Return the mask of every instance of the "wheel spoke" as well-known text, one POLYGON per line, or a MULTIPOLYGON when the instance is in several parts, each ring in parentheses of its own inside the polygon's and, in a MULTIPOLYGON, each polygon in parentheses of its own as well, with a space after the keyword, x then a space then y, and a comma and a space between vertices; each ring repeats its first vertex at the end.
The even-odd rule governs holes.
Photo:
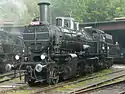
POLYGON ((48 77, 48 84, 54 84, 58 83, 59 79, 58 70, 58 68, 54 66, 49 66, 48 77))

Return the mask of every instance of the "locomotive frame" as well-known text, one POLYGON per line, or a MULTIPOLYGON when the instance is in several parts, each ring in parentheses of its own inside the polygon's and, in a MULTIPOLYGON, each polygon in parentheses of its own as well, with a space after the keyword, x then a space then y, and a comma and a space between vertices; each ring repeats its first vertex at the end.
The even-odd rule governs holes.
POLYGON ((67 17, 57 17, 56 20, 56 25, 58 26, 51 25, 47 22, 49 22, 48 13, 50 3, 46 1, 42 2, 41 1, 38 5, 40 6, 40 21, 37 21, 37 24, 26 26, 23 35, 24 43, 26 47, 24 56, 23 57, 23 62, 22 62, 18 65, 20 69, 25 70, 25 82, 26 82, 30 85, 34 85, 34 83, 39 82, 45 82, 49 84, 55 84, 59 82, 59 80, 72 78, 73 77, 82 75, 86 73, 92 73, 93 71, 97 71, 105 68, 109 68, 112 66, 113 62, 113 58, 112 54, 114 45, 113 43, 112 36, 103 32, 103 31, 91 28, 85 28, 81 30, 79 30, 79 25, 73 18, 67 17))

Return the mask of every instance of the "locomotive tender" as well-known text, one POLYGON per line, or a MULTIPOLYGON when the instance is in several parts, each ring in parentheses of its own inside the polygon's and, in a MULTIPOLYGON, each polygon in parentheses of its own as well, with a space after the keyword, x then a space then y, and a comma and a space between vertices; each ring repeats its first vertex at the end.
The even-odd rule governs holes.
POLYGON ((67 17, 57 17, 56 20, 56 26, 52 25, 49 24, 49 15, 48 17, 49 11, 49 7, 50 3, 47 1, 43 1, 45 2, 41 2, 38 4, 40 8, 40 21, 37 22, 37 24, 33 25, 26 26, 23 35, 24 43, 26 48, 24 56, 24 60, 22 63, 21 61, 20 70, 21 68, 25 70, 25 82, 26 82, 30 85, 32 85, 37 82, 45 82, 49 84, 56 84, 61 79, 66 79, 77 76, 82 75, 85 73, 91 72, 105 68, 108 68, 112 66, 112 62, 113 58, 111 53, 112 51, 113 46, 114 47, 112 39, 112 36, 103 32, 103 31, 91 28, 85 28, 81 30, 79 30, 79 25, 73 18, 67 17))
POLYGON ((1 27, 0 30, 0 73, 4 73, 10 71, 12 67, 13 67, 15 63, 19 63, 21 62, 21 58, 23 54, 24 48, 23 36, 22 38, 21 35, 16 36, 18 35, 11 32, 8 32, 1 27))

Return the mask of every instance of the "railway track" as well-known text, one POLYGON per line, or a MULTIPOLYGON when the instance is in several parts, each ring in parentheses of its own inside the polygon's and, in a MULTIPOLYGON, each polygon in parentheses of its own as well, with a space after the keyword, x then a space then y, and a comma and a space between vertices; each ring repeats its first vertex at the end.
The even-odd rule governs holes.
POLYGON ((113 82, 108 85, 104 85, 102 88, 100 85, 100 88, 96 89, 83 93, 81 94, 87 94, 85 93, 90 94, 125 94, 125 86, 124 88, 125 84, 125 81, 121 81, 123 80, 119 81, 113 83, 113 82))
POLYGON ((6 76, 9 76, 15 73, 13 72, 7 72, 9 73, 5 73, 1 75, 0 74, 0 79, 6 76))
MULTIPOLYGON (((125 73, 125 70, 123 69, 123 70, 118 70, 118 71, 115 71, 110 73, 107 73, 102 75, 98 75, 98 76, 92 76, 84 79, 80 79, 76 81, 72 81, 73 82, 65 81, 65 82, 63 82, 56 85, 54 85, 40 89, 42 89, 37 91, 38 91, 32 94, 41 94, 41 92, 45 92, 45 94, 49 94, 48 91, 54 90, 53 89, 56 89, 56 92, 58 92, 58 88, 61 88, 66 86, 69 86, 70 87, 70 85, 78 84, 78 83, 84 82, 84 81, 90 80, 95 78, 99 78, 99 77, 108 76, 112 74, 119 74, 124 71, 124 73, 125 73)), ((112 79, 107 80, 105 82, 108 82, 110 80, 116 79, 122 77, 122 76, 125 76, 125 74, 124 75, 121 75, 112 79)), ((72 90, 70 92, 65 92, 65 94, 68 93, 69 94, 69 93, 73 93, 74 94, 74 91, 72 92, 72 90)), ((93 84, 93 87, 98 84, 93 84)), ((86 89, 92 86, 86 87, 86 89)), ((57 94, 55 93, 55 90, 54 93, 52 93, 52 94, 57 94)), ((97 83, 100 84, 100 83, 97 83)), ((103 83, 103 82, 102 82, 103 83)), ((53 91, 52 91, 53 92, 53 91)), ((51 93, 50 94, 51 94, 51 93)))
MULTIPOLYGON (((120 83, 125 82, 125 75, 123 75, 121 76, 112 78, 112 79, 107 80, 97 83, 91 85, 80 89, 76 90, 72 92, 66 93, 69 94, 81 94, 92 91, 93 90, 99 89, 109 86, 114 85, 120 83), (117 81, 114 80, 119 80, 117 81), (123 79, 122 80, 122 78, 123 78, 123 79), (121 80, 120 81, 120 79, 121 79, 121 80)), ((119 94, 125 94, 123 91, 122 93, 119 94)))
POLYGON ((22 70, 21 73, 21 75, 19 75, 20 72, 15 72, 17 73, 12 72, 1 75, 0 76, 0 83, 1 83, 12 80, 16 78, 20 78, 19 77, 24 75, 22 70))
MULTIPOLYGON (((66 85, 71 85, 79 83, 85 81, 97 78, 98 77, 108 76, 109 75, 114 74, 118 73, 117 74, 122 72, 125 71, 125 70, 121 69, 117 70, 113 70, 107 73, 104 73, 102 72, 106 72, 104 71, 96 73, 92 73, 94 74, 87 76, 86 79, 84 75, 84 78, 77 78, 64 81, 59 83, 55 85, 43 85, 39 87, 36 88, 27 86, 26 84, 20 84, 22 85, 17 84, 18 87, 16 87, 16 85, 11 86, 13 87, 10 86, 8 90, 6 86, 4 87, 3 85, 2 89, 6 88, 4 89, 6 90, 0 91, 0 94, 11 94, 9 93, 5 93, 8 92, 12 92, 14 89, 14 92, 18 92, 19 91, 20 93, 20 90, 25 91, 27 91, 31 93, 23 93, 26 94, 41 94, 41 92, 45 92, 45 94, 55 94, 57 93, 53 93, 50 91, 55 90, 58 92, 58 88, 68 86, 66 85), (27 89, 31 88, 30 89, 30 90, 27 89), (30 91, 32 90, 33 92, 30 91), (21 86, 21 90, 20 88, 21 86)), ((16 94, 18 93, 13 93, 16 94)))
POLYGON ((125 91, 122 91, 118 94, 125 94, 125 91))
POLYGON ((12 72, 5 74, 1 75, 0 78, 1 76, 0 83, 0 94, 8 94, 6 92, 17 89, 27 86, 24 82, 23 79, 24 75, 22 70, 21 73, 22 78, 21 76, 22 80, 21 82, 19 78, 20 78, 20 77, 19 73, 21 72, 16 72, 14 76, 14 73, 12 72))

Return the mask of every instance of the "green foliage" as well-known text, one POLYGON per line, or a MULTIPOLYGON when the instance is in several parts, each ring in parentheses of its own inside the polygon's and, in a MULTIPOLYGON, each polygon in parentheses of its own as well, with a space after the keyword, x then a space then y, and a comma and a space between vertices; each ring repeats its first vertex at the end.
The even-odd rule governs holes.
MULTIPOLYGON (((118 17, 124 17, 125 15, 125 0, 50 0, 52 4, 51 7, 51 15, 54 23, 56 17, 59 16, 69 16, 73 17, 80 22, 87 22, 98 21, 113 20, 113 18, 118 17)), ((14 20, 16 24, 28 24, 34 17, 39 16, 39 9, 37 3, 41 0, 10 0, 4 1, 6 0, 1 0, 0 7, 0 15, 1 13, 0 20, 3 19, 4 19, 12 21, 14 20)))
POLYGON ((63 14, 62 16, 65 15, 69 15, 76 18, 78 21, 83 22, 102 21, 107 20, 113 20, 113 18, 118 17, 124 17, 125 15, 125 10, 124 12, 125 6, 124 7, 125 3, 125 0, 51 0, 54 4, 53 8, 54 14, 55 15, 57 16, 63 14))

